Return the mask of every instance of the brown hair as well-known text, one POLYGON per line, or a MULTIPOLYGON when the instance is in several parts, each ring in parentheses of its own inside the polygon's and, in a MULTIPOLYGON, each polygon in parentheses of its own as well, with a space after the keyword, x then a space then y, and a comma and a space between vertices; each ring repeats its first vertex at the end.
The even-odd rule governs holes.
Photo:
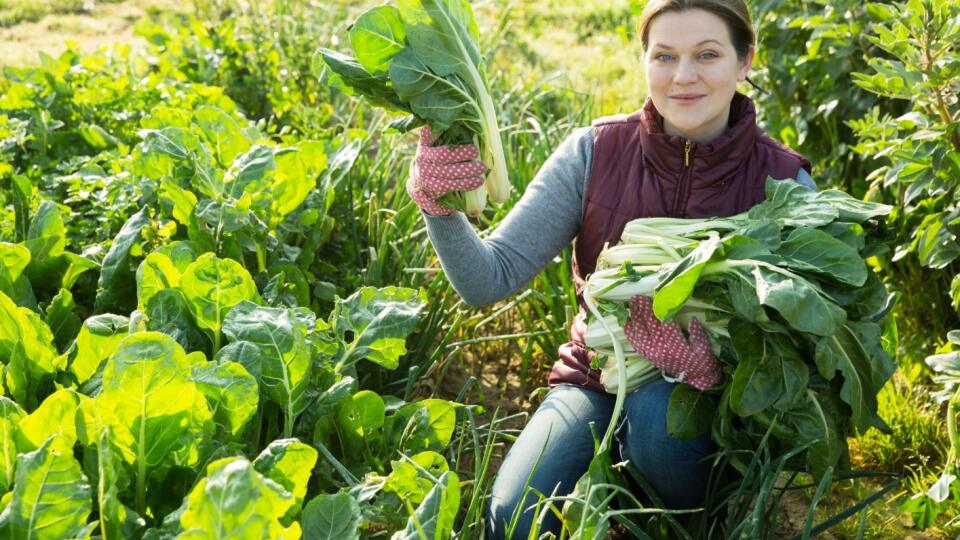
MULTIPOLYGON (((745 59, 751 46, 755 45, 756 37, 752 26, 750 12, 744 0, 650 0, 646 5, 641 15, 638 27, 638 31, 643 49, 647 50, 649 43, 649 31, 652 21, 661 14, 671 12, 681 12, 694 9, 700 9, 708 12, 722 19, 727 26, 733 46, 739 59, 745 59)), ((747 82, 762 92, 767 92, 760 88, 747 76, 747 82)))

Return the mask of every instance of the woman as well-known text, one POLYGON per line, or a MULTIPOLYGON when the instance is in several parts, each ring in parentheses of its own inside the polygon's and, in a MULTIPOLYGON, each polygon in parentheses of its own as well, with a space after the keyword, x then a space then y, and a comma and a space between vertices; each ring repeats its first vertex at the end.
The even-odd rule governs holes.
MULTIPOLYGON (((465 302, 479 306, 501 299, 526 284, 573 239, 575 284, 579 292, 605 242, 616 243, 626 222, 634 218, 666 216, 698 218, 739 214, 764 199, 765 178, 794 178, 813 187, 808 160, 767 136, 756 124, 753 102, 735 89, 747 77, 755 52, 749 12, 743 0, 650 0, 639 25, 649 97, 641 110, 633 114, 604 119, 573 133, 550 157, 514 208, 486 240, 480 241, 464 216, 439 205, 436 200, 450 190, 472 189, 482 184, 484 169, 473 146, 454 148, 432 147, 429 129, 422 134, 415 172, 406 188, 425 213, 429 235, 450 281, 465 302)), ((600 433, 609 422, 615 396, 605 393, 583 347, 584 312, 582 308, 549 378, 550 391, 507 454, 494 483, 487 518, 487 538, 502 538, 518 504, 522 514, 511 536, 525 539, 533 514, 525 509, 536 501, 536 493, 523 490, 526 484, 543 495, 568 495, 594 455, 591 421, 600 433)), ((621 458, 631 460, 670 508, 692 508, 701 504, 710 467, 700 460, 714 450, 707 435, 683 442, 666 433, 665 411, 674 383, 659 379, 629 394, 616 435, 621 458)), ((703 390, 722 382, 722 371, 698 325, 691 325, 689 342, 674 323, 657 322, 646 299, 634 297, 625 330, 634 348, 669 375, 703 390)), ((541 530, 559 532, 560 522, 549 512, 541 530)))

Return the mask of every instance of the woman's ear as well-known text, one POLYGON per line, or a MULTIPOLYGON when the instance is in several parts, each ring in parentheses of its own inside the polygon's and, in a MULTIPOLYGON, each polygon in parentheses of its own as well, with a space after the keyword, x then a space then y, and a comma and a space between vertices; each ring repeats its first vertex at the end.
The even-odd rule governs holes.
POLYGON ((746 79, 749 74, 755 54, 755 48, 752 44, 748 49, 746 56, 740 61, 740 65, 738 75, 738 80, 742 81, 746 79))

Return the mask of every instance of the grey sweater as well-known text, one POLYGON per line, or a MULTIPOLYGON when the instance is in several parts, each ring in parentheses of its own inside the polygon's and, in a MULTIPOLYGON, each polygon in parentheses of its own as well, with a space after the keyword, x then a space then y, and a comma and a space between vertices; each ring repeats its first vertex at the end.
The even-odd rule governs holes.
MULTIPOLYGON (((526 284, 570 243, 578 233, 583 214, 584 198, 589 180, 593 150, 593 127, 584 127, 576 130, 557 148, 544 164, 518 201, 500 224, 484 239, 480 238, 463 213, 456 212, 449 216, 432 216, 424 213, 429 237, 448 279, 462 299, 469 305, 485 305, 505 298, 526 284)), ((799 169, 796 180, 815 189, 816 185, 804 169, 799 169)))

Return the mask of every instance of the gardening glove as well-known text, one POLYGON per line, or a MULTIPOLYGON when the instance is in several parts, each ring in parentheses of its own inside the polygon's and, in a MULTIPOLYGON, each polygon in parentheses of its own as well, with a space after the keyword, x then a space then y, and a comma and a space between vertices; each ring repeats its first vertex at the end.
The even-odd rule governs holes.
POLYGON ((428 215, 445 216, 452 214, 454 210, 441 205, 436 201, 442 196, 453 191, 470 191, 483 185, 487 167, 477 159, 479 152, 476 146, 472 144, 456 146, 433 146, 435 139, 428 125, 421 129, 417 152, 406 187, 409 194, 415 203, 428 215))
POLYGON ((691 320, 688 329, 689 341, 685 338, 677 321, 663 322, 657 319, 652 308, 652 298, 642 295, 634 295, 630 301, 630 314, 624 327, 626 336, 637 352, 667 375, 701 390, 709 388, 719 383, 722 378, 722 371, 719 363, 711 351, 709 340, 699 320, 695 318, 691 320))

